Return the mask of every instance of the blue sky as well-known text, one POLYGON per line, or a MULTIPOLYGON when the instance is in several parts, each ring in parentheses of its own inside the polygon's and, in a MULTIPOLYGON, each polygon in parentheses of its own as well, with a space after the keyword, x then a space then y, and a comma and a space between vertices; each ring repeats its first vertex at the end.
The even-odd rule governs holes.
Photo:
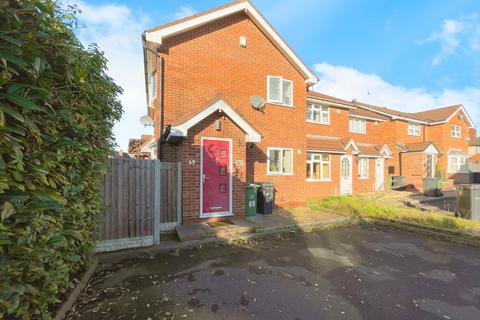
MULTIPOLYGON (((357 99, 411 112, 458 103, 464 104, 477 125, 480 125, 480 2, 463 0, 447 1, 434 0, 412 1, 305 0, 252 1, 262 13, 296 52, 317 74, 320 80, 316 90, 348 99, 357 99)), ((85 27, 77 32, 84 43, 97 42, 109 60, 109 73, 126 90, 122 100, 126 108, 126 115, 115 128, 117 142, 122 149, 126 149, 129 138, 138 136, 142 133, 151 133, 151 128, 142 128, 137 119, 145 113, 145 104, 142 55, 140 35, 143 30, 191 14, 221 5, 226 1, 180 1, 168 0, 120 1, 69 0, 70 3, 77 3, 83 10, 79 17, 85 27)))

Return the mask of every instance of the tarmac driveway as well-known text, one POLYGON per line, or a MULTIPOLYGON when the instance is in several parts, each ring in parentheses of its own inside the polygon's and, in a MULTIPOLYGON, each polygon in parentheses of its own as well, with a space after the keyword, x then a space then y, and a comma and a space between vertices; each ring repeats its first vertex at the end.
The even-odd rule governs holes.
POLYGON ((325 319, 447 319, 480 320, 480 250, 432 240, 412 233, 369 227, 348 227, 315 233, 265 239, 256 243, 233 246, 218 246, 159 255, 143 259, 128 259, 112 265, 104 265, 102 271, 97 271, 87 292, 69 315, 71 319, 325 319))

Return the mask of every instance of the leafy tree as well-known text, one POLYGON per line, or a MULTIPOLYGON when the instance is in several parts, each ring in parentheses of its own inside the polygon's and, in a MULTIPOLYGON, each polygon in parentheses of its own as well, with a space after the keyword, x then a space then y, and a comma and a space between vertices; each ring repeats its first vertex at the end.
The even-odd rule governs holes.
POLYGON ((117 97, 123 92, 106 73, 106 59, 96 46, 83 47, 72 31, 75 25, 74 10, 60 8, 53 0, 2 0, 0 4, 0 318, 51 318, 55 306, 74 284, 91 257, 93 246, 93 237, 100 219, 101 206, 99 186, 106 169, 107 157, 113 149, 112 126, 122 115, 122 107, 117 97))

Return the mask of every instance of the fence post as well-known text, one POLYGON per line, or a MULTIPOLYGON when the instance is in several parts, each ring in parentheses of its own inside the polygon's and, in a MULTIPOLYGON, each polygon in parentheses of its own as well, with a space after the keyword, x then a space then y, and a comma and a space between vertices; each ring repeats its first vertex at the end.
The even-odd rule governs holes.
POLYGON ((181 161, 176 165, 178 165, 177 170, 177 217, 177 224, 182 226, 183 222, 183 218, 182 211, 183 213, 182 206, 182 197, 183 193, 182 182, 182 163, 181 161))
POLYGON ((160 164, 161 166, 160 160, 155 160, 154 165, 154 201, 153 224, 153 241, 154 245, 160 244, 160 203, 161 189, 161 185, 160 181, 161 177, 160 164))

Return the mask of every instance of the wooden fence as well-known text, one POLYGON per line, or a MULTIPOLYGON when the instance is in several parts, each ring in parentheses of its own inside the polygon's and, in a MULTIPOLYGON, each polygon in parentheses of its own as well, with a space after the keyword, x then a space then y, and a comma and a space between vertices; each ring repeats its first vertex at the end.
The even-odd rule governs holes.
POLYGON ((101 189, 103 195, 105 211, 103 224, 99 231, 97 238, 97 252, 116 250, 135 247, 147 246, 160 243, 160 230, 172 229, 181 222, 181 168, 179 163, 167 163, 156 160, 140 160, 125 158, 114 158, 109 160, 111 168, 110 174, 106 175, 101 189))

